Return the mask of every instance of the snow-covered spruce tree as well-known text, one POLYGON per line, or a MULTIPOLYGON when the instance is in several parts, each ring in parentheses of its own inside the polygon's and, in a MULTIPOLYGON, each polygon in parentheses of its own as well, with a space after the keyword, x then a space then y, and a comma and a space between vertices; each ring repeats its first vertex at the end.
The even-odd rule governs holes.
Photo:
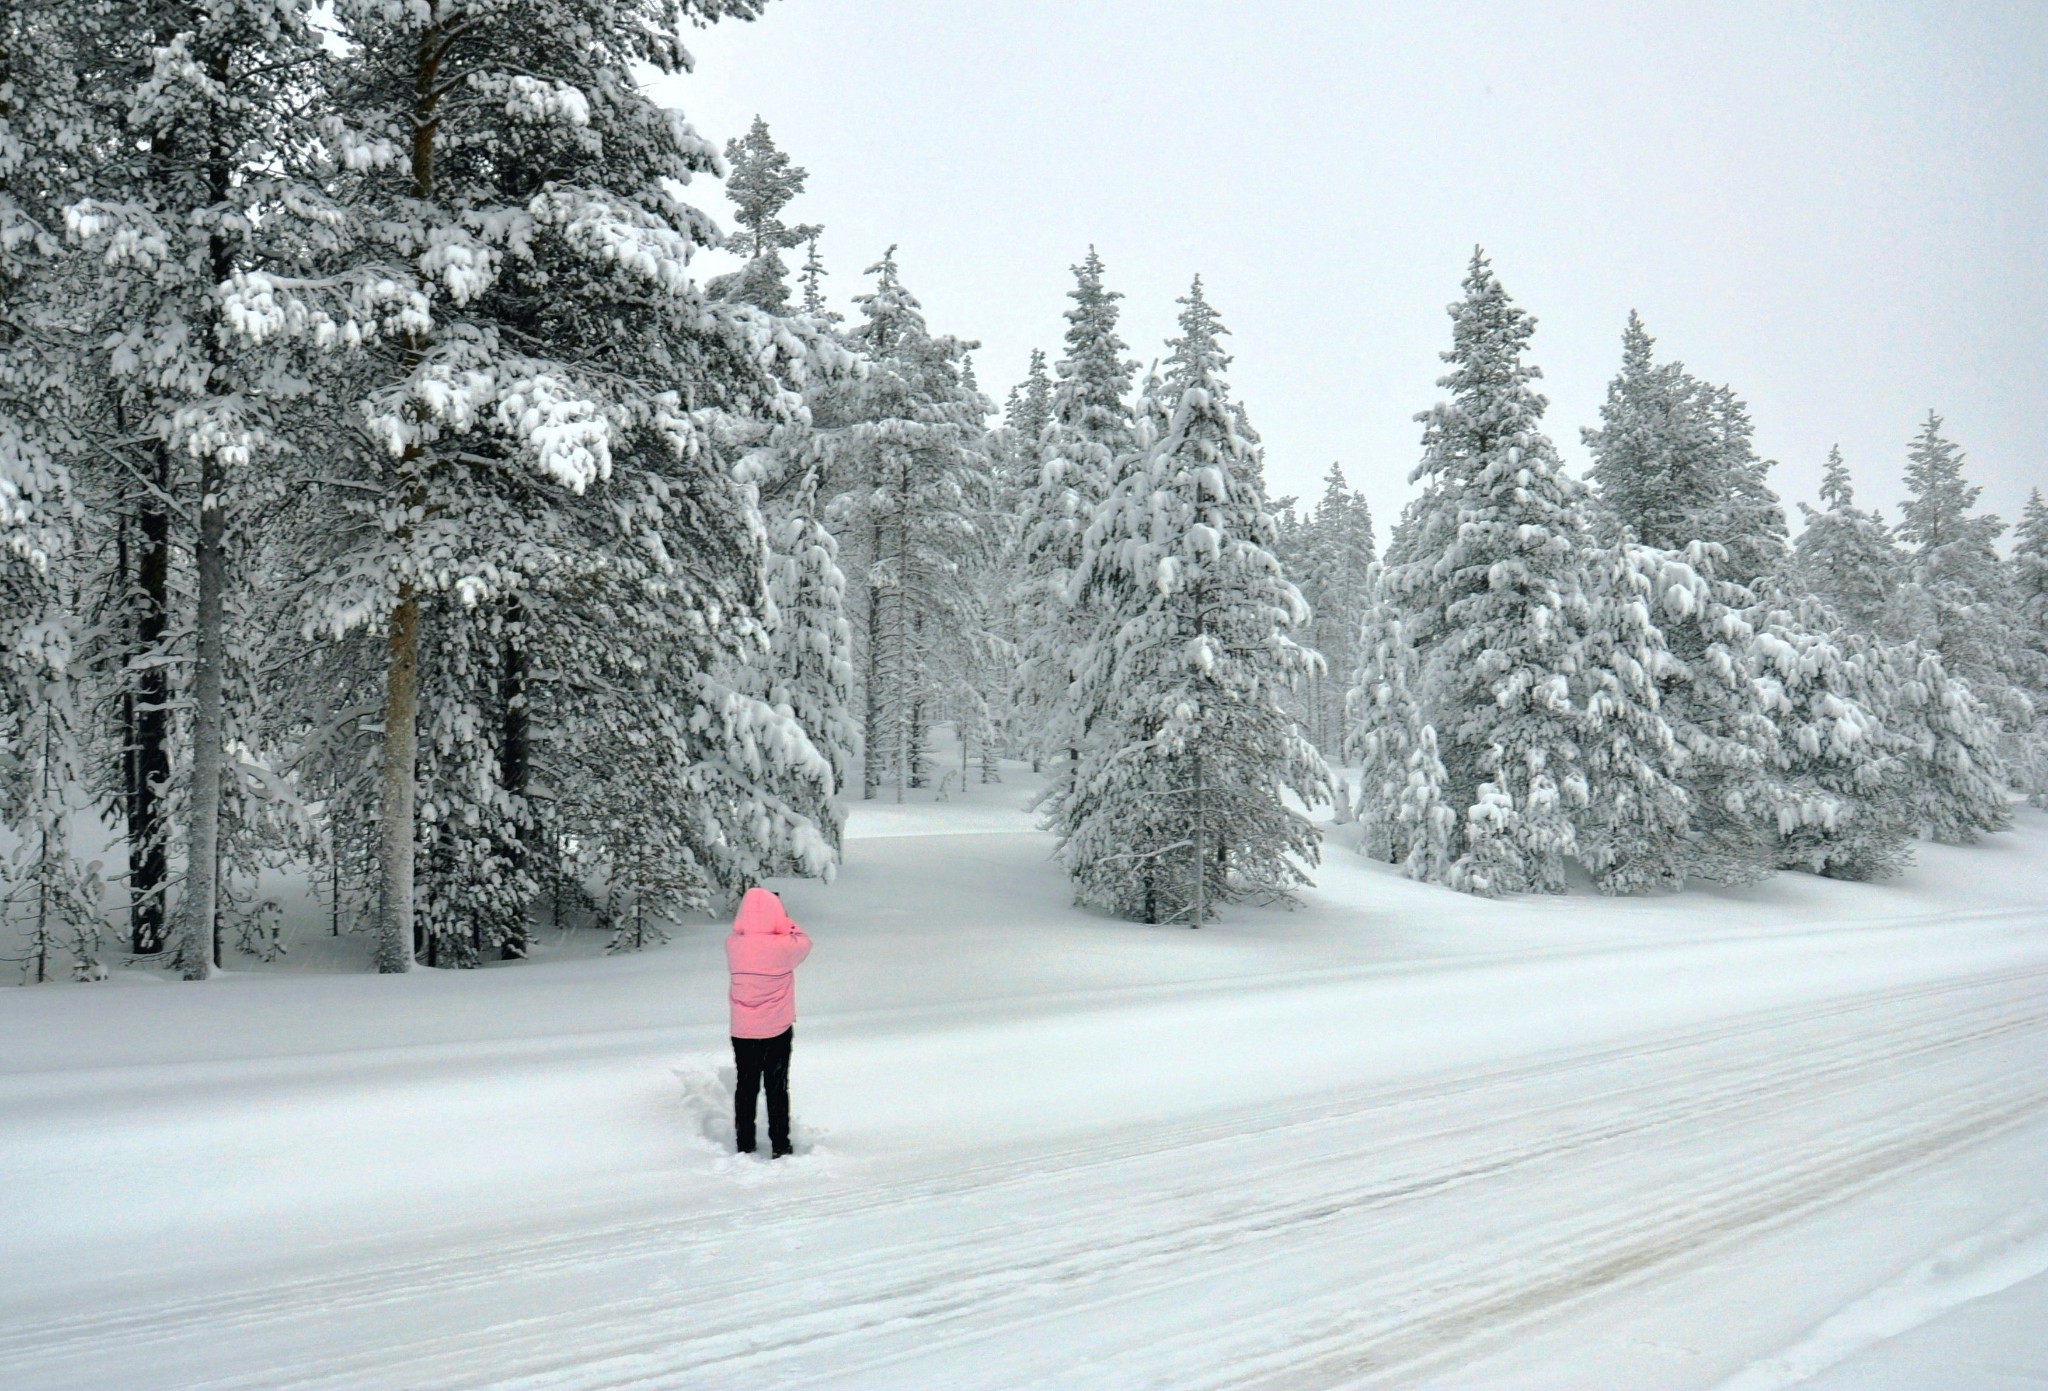
POLYGON ((775 605, 772 645, 774 681, 766 697, 771 706, 790 715, 831 762, 829 786, 814 778, 797 784, 793 800, 827 838, 836 852, 841 844, 845 811, 839 797, 859 770, 862 731, 854 707, 852 632, 845 610, 846 579, 838 564, 838 543, 824 524, 819 497, 820 469, 807 469, 791 496, 769 513, 769 593, 775 605))
POLYGON ((1783 503, 1767 480, 1776 462, 1759 456, 1754 449, 1754 428, 1745 405, 1728 385, 1710 388, 1705 411, 1725 486, 1710 513, 1705 539, 1718 543, 1725 554, 1718 566, 1721 578, 1753 591, 1781 584, 1792 558, 1783 503))
POLYGON ((1444 800, 1445 775, 1434 728, 1423 723, 1414 691, 1421 671, 1398 609, 1386 597, 1382 568, 1376 563, 1369 568, 1365 587, 1368 603, 1355 644, 1360 656, 1347 697, 1345 755, 1361 764, 1361 779, 1356 808, 1362 854, 1402 866, 1411 878, 1443 883, 1460 849, 1459 812, 1444 800))
POLYGON ((1654 624, 1656 641, 1643 634, 1642 650, 1658 690, 1657 713, 1684 754, 1675 775, 1689 799, 1682 834, 1660 839, 1638 867, 1637 882, 1677 884, 1689 876, 1736 884, 1762 879, 1778 868, 1775 845, 1781 804, 1791 795, 1778 780, 1779 737, 1756 679, 1755 634, 1748 617, 1757 604, 1749 589, 1717 577, 1727 555, 1718 545, 1695 541, 1679 552, 1624 542, 1607 555, 1600 589, 1610 614, 1607 630, 1654 624))
POLYGON ((2018 525, 2011 562, 2013 602, 2018 619, 2029 685, 2028 693, 2035 710, 2035 729, 2016 763, 2020 781, 2034 806, 2048 806, 2048 505, 2039 488, 2032 489, 2018 525))
MULTIPOLYGON (((384 632, 379 966, 404 970, 414 955, 414 860, 434 871, 432 827, 446 815, 518 829, 542 816, 519 782, 546 783, 548 817, 594 837, 585 850, 614 866, 674 848, 652 913, 706 901, 791 853, 815 871, 828 842, 758 772, 825 763, 794 723, 714 675, 764 656, 762 528, 747 487, 732 477, 729 420, 792 412, 796 397, 775 374, 794 370, 807 350, 798 334, 751 306, 711 304, 688 275, 689 256, 714 236, 707 218, 676 198, 675 186, 717 165, 716 153, 677 116, 648 102, 632 70, 686 68, 680 23, 756 12, 753 2, 430 4, 401 10, 364 0, 336 7, 351 49, 330 142, 343 153, 365 236, 322 276, 250 280, 251 332, 300 332, 309 342, 364 346, 338 365, 359 375, 366 431, 332 494, 356 520, 334 529, 312 626, 339 635, 367 625, 384 632), (482 681, 488 635, 513 636, 490 683, 518 699, 464 698, 491 719, 456 719, 455 736, 482 746, 450 765, 418 757, 422 679, 482 681), (665 762, 657 778, 606 743, 629 735, 665 762), (511 766, 513 713, 530 731, 528 772, 511 766), (473 656, 422 661, 429 635, 473 656), (655 841, 622 845, 620 823, 663 831, 655 841), (449 782, 421 785, 442 766, 466 770, 449 782)), ((457 961, 479 934, 436 921, 457 961)))
POLYGON ((793 163, 787 153, 777 147, 764 120, 756 114, 746 137, 726 142, 726 192, 735 205, 735 217, 743 234, 731 248, 748 258, 745 269, 713 280, 708 287, 714 296, 746 302, 778 315, 790 311, 787 272, 780 253, 811 242, 811 259, 806 268, 807 294, 818 294, 810 287, 823 272, 816 260, 815 240, 822 228, 807 224, 785 224, 780 216, 785 206, 804 190, 808 172, 793 163))
POLYGON ((877 277, 873 290, 855 299, 862 317, 846 339, 866 360, 866 370, 830 407, 830 418, 843 424, 845 439, 833 460, 831 516, 855 595, 854 612, 864 715, 863 795, 872 798, 886 785, 898 796, 928 781, 930 727, 957 710, 963 692, 984 704, 971 640, 984 628, 973 587, 962 582, 963 570, 984 542, 977 525, 994 475, 984 448, 984 424, 991 406, 973 385, 966 359, 974 344, 929 332, 921 307, 899 277, 893 249, 868 272, 877 277))
POLYGON ((1623 530, 1637 541, 1663 550, 1682 551, 1696 540, 1720 547, 1719 578, 1747 587, 1783 568, 1786 530, 1782 509, 1765 480, 1771 463, 1755 456, 1747 410, 1729 387, 1713 387, 1689 374, 1680 362, 1655 363, 1654 340, 1632 310, 1623 337, 1623 363, 1601 407, 1601 428, 1581 431, 1595 461, 1589 474, 1609 529, 1623 530))
POLYGON ((1893 595, 1903 576, 1903 558, 1877 512, 1855 507, 1852 483, 1838 446, 1830 449, 1820 493, 1821 510, 1801 502, 1804 526, 1794 546, 1799 587, 1822 600, 1842 624, 1867 637, 1880 632, 1893 595))
POLYGON ((1684 753, 1676 772, 1689 801, 1682 833, 1654 836, 1655 849, 1637 861, 1636 883, 1679 882, 1689 874, 1734 883, 1762 878, 1773 870, 1776 733, 1753 681, 1753 633, 1744 616, 1757 601, 1738 575, 1760 580, 1782 569, 1783 525, 1750 445, 1746 413, 1730 392, 1701 384, 1677 364, 1653 364, 1653 341, 1632 312, 1624 335, 1622 370, 1610 384, 1599 430, 1586 430, 1605 531, 1613 538, 1595 572, 1595 593, 1606 615, 1601 631, 1622 636, 1657 685, 1656 710, 1684 753))
POLYGON ((1328 799, 1328 774, 1281 704, 1284 696, 1318 661, 1292 634, 1307 622, 1307 610, 1271 550, 1277 528, 1256 489, 1240 473, 1253 459, 1223 377, 1229 361, 1218 342, 1223 328, 1197 282, 1185 299, 1169 366, 1172 426, 1127 467, 1089 524, 1073 586, 1078 608, 1088 616, 1090 658, 1077 664, 1076 727, 1082 730, 1079 765, 1049 818, 1062 835, 1059 853, 1081 899, 1145 921, 1205 922, 1220 902, 1249 897, 1285 901, 1320 855, 1315 828, 1284 801, 1288 790, 1310 804, 1328 799))
POLYGON ((842 322, 843 316, 830 308, 825 296, 823 283, 829 272, 825 267, 818 250, 818 233, 809 237, 805 265, 798 274, 802 287, 802 312, 823 327, 842 322))
POLYGON ((1903 817, 1918 833, 1951 844, 1972 844, 1980 834, 2008 829, 2012 817, 2000 748, 2000 725, 1995 713, 1978 701, 1969 683, 1949 677, 1938 654, 1915 644, 1885 645, 1880 655, 1885 677, 1884 728, 1900 751, 1901 781, 1886 790, 1904 801, 1903 817))
POLYGON ((76 523, 66 459, 79 455, 81 443, 73 428, 81 354, 65 314, 67 294, 83 288, 77 252, 62 241, 62 207, 79 187, 63 150, 71 142, 93 145, 105 139, 104 117, 72 89, 67 68, 104 35, 95 31, 96 14, 66 16, 14 7, 0 13, 0 834, 15 844, 0 860, 0 932, 19 947, 26 977, 47 978, 55 950, 72 947, 74 975, 94 971, 100 919, 89 870, 73 857, 69 834, 78 775, 75 736, 81 722, 72 662, 75 631, 64 593, 76 523))
POLYGON ((1963 450, 1942 434, 1943 418, 1931 411, 1908 448, 1907 490, 1897 534, 1907 551, 1905 576, 1894 596, 1888 621, 1892 636, 1911 640, 1940 655, 1945 674, 1968 681, 1975 699, 1991 711, 2014 746, 2033 731, 2035 711, 2026 694, 2025 653, 2011 641, 2015 621, 2006 571, 1993 546, 2006 527, 1995 515, 1970 515, 1982 490, 1965 479, 1963 450))
POLYGON ((1566 858, 1579 849, 1575 823, 1583 818, 1600 830, 1588 856, 1602 881, 1625 885, 1633 867, 1673 833, 1670 734, 1656 718, 1652 673, 1635 650, 1652 637, 1645 623, 1603 632, 1607 617, 1590 593, 1588 568, 1594 557, 1583 488, 1567 474, 1539 424, 1546 401, 1530 385, 1541 373, 1522 359, 1534 320, 1509 299, 1482 252, 1475 251, 1453 319, 1452 371, 1439 381, 1452 397, 1424 414, 1424 457, 1412 476, 1425 484, 1390 545, 1383 584, 1418 654, 1420 723, 1434 727, 1445 775, 1443 796, 1463 816, 1465 845, 1446 878, 1453 886, 1484 894, 1563 889, 1566 858))
POLYGON ((1306 682, 1302 695, 1302 720, 1309 736, 1323 752, 1336 753, 1344 741, 1346 682, 1359 664, 1358 639, 1365 616, 1367 572, 1377 559, 1370 510, 1363 496, 1349 489, 1341 467, 1333 462, 1325 479, 1325 492, 1305 519, 1295 524, 1293 545, 1282 553, 1313 614, 1307 640, 1324 657, 1324 667, 1306 682))
POLYGON ((1082 537, 1116 480, 1120 460, 1133 452, 1136 428, 1130 400, 1135 365, 1117 331, 1121 294, 1104 286, 1102 260, 1093 248, 1076 267, 1064 347, 1043 416, 1028 399, 1026 417, 1040 422, 1019 537, 1017 596, 1021 691, 1037 739, 1033 758, 1062 760, 1071 779, 1085 730, 1072 703, 1080 636, 1092 621, 1075 611, 1070 582, 1081 560, 1082 537))
POLYGON ((1864 880, 1896 874, 1910 863, 1913 830, 1902 792, 1907 778, 1898 741, 1885 729, 1888 677, 1877 644, 1841 629, 1829 630, 1829 613, 1819 601, 1805 597, 1790 608, 1764 612, 1754 625, 1758 688, 1779 735, 1777 773, 1782 794, 1776 804, 1778 864, 1838 878, 1864 880))

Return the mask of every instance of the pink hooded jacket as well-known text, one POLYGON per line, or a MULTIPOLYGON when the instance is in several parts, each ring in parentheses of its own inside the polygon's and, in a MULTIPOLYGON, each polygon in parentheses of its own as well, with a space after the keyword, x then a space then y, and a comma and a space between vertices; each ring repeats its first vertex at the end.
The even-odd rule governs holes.
POLYGON ((795 1015, 794 970, 809 954, 812 942, 788 917, 778 896, 759 886, 746 891, 725 946, 731 980, 730 993, 731 1036, 738 1038, 772 1038, 792 1027, 795 1015))

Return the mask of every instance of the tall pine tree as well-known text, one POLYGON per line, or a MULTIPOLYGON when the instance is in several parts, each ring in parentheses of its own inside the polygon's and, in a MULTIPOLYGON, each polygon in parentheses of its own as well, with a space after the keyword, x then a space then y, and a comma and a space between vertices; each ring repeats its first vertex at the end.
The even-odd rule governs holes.
POLYGON ((1309 804, 1328 799, 1328 779, 1320 757, 1296 731, 1282 700, 1318 663, 1293 635, 1307 620, 1306 608, 1272 551, 1277 531, 1252 470, 1256 458, 1224 379, 1223 328, 1197 280, 1184 300, 1169 365, 1170 427, 1126 467, 1088 526, 1074 588, 1092 631, 1077 669, 1076 714, 1082 742, 1073 779, 1057 790, 1051 820, 1061 836, 1060 856, 1081 898, 1130 917, 1201 925, 1221 902, 1243 898, 1286 900, 1319 856, 1317 832, 1284 798, 1289 791, 1309 804))

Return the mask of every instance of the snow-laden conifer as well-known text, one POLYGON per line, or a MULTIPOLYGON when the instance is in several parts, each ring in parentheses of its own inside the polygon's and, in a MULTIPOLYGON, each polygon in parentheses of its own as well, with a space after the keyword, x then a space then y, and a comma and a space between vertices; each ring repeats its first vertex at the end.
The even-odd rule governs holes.
POLYGON ((1966 479, 1964 451, 1943 433, 1944 420, 1931 410, 1909 447, 1905 479, 1909 496, 1901 505, 1897 534, 1907 553, 1904 578, 1894 594, 1888 617, 1890 636, 1910 640, 1940 655, 1945 674, 1967 680, 1977 701, 1989 709, 2015 743, 2032 732, 2035 711, 2025 692, 2027 675, 2024 649, 2010 641, 2014 625, 2008 572, 1996 554, 1995 543, 2006 527, 1997 516, 1971 514, 1982 489, 1966 479))
POLYGON ((1016 566, 1019 576, 1016 596, 1021 692, 1035 734, 1034 757, 1062 759, 1068 778, 1084 731, 1073 703, 1078 639, 1091 620, 1075 611, 1071 580, 1081 561, 1083 535, 1116 481, 1120 461, 1133 454, 1137 427, 1130 398, 1135 367, 1117 330, 1121 293, 1105 287, 1103 262, 1092 246, 1083 261, 1072 268, 1075 279, 1066 316, 1065 352, 1056 367, 1042 415, 1031 396, 1024 401, 1024 421, 1040 423, 1033 450, 1036 466, 1023 502, 1016 566))
POLYGON ((726 142, 726 192, 734 204, 741 235, 728 244, 748 261, 741 271, 712 280, 709 287, 713 295, 747 302, 775 314, 790 310, 787 270, 780 253, 808 242, 811 246, 805 273, 807 297, 819 298, 816 282, 824 272, 816 260, 815 239, 822 229, 812 224, 787 224, 780 218, 785 207, 803 191, 809 174, 776 145, 764 120, 756 114, 746 136, 726 142))
POLYGON ((1271 551, 1277 528, 1246 468, 1255 459, 1222 376, 1229 362, 1218 341, 1223 329, 1197 283, 1185 299, 1167 375, 1172 402, 1169 429, 1130 460, 1087 528, 1072 594, 1093 628, 1077 681, 1078 766, 1071 782, 1055 786, 1051 822, 1061 834, 1060 855, 1080 898, 1147 921, 1205 922, 1220 902, 1242 898, 1286 900, 1319 855, 1315 829, 1284 797, 1289 791, 1308 804, 1328 798, 1327 772, 1282 705, 1287 689, 1309 674, 1318 659, 1294 638, 1308 612, 1271 551))
POLYGON ((1623 363, 1601 407, 1601 427, 1581 432, 1595 460, 1589 475, 1607 518, 1637 541, 1660 549, 1682 551, 1696 540, 1720 547, 1719 578, 1747 586, 1783 567, 1786 530, 1782 510, 1765 477, 1772 464, 1755 456, 1747 410, 1729 387, 1713 387, 1687 372, 1682 363, 1654 361, 1654 340, 1632 310, 1623 335, 1623 363))
POLYGON ((994 478, 984 436, 991 405, 974 385, 968 355, 975 344, 931 332, 917 299, 903 283, 892 248, 870 269, 874 288, 854 300, 861 314, 845 341, 866 360, 864 371, 829 402, 829 418, 845 431, 828 484, 833 520, 851 588, 863 712, 863 795, 872 798, 887 786, 897 796, 929 781, 931 729, 954 716, 981 718, 990 705, 992 670, 975 644, 986 628, 977 588, 963 582, 989 544, 985 525, 994 478))
POLYGON ((1801 502, 1804 526, 1794 548, 1799 582, 1805 591, 1821 599, 1844 624, 1868 637, 1880 632, 1893 595, 1903 576, 1903 559, 1879 513, 1856 507, 1852 481, 1838 446, 1830 449, 1820 493, 1821 509, 1801 502))
POLYGON ((1324 493, 1304 519, 1282 527, 1288 541, 1281 553, 1313 614, 1307 640, 1324 657, 1324 669, 1307 682, 1301 695, 1301 713, 1305 730, 1320 749, 1334 754, 1343 743, 1347 682, 1359 663, 1358 639, 1367 604, 1367 575, 1377 556, 1370 510, 1363 496, 1349 489, 1340 465, 1333 463, 1326 475, 1324 493))
POLYGON ((1649 673, 1623 649, 1624 638, 1596 631, 1603 618, 1588 590, 1593 551, 1582 487, 1566 472, 1539 424, 1546 402, 1531 386, 1541 371, 1522 360, 1534 320, 1509 299, 1482 252, 1474 251, 1462 300, 1450 307, 1454 345, 1443 355, 1453 370, 1439 381, 1451 398, 1422 415, 1425 452, 1412 477, 1424 484, 1390 547, 1384 581, 1387 597, 1400 608, 1421 663, 1416 693, 1422 723, 1434 727, 1445 775, 1443 796, 1461 813, 1466 846, 1446 876, 1453 885, 1480 893, 1562 890, 1566 860, 1577 848, 1575 821, 1595 802, 1589 751, 1599 754, 1603 775, 1630 781, 1598 792, 1619 811, 1606 817, 1601 859, 1611 867, 1630 858, 1618 845, 1633 809, 1669 805, 1667 732, 1658 730, 1649 673))
MULTIPOLYGON (((435 913, 415 932, 414 860, 437 873, 437 823, 486 828, 498 848, 466 863, 517 867, 531 849, 576 839, 588 863, 607 865, 647 914, 715 901, 766 862, 829 857, 829 842, 779 791, 773 771, 824 763, 799 726, 723 674, 766 658, 763 530, 749 489, 730 472, 748 421, 790 417, 810 347, 802 331, 751 306, 714 304, 690 277, 690 257, 716 236, 708 218, 679 199, 680 185, 719 166, 714 148, 643 95, 635 69, 683 70, 680 22, 755 13, 752 0, 586 4, 540 0, 511 15, 443 1, 401 8, 351 0, 335 7, 348 46, 338 119, 327 134, 363 220, 359 236, 315 276, 252 276, 237 287, 245 334, 331 349, 360 396, 362 432, 340 452, 326 499, 352 519, 314 539, 326 553, 310 628, 341 639, 366 626, 382 636, 380 965, 403 970, 418 945, 465 960, 491 935, 435 913), (419 756, 420 730, 470 746, 453 758, 419 756)), ((467 896, 437 888, 420 898, 460 906, 467 896)))
POLYGON ((150 480, 152 501, 173 500, 165 516, 145 520, 149 600, 168 606, 160 580, 169 546, 190 554, 191 599, 175 625, 161 612, 148 620, 189 630, 187 828, 178 955, 189 978, 210 975, 217 953, 224 837, 246 776, 265 774, 251 742, 236 732, 248 686, 234 674, 254 656, 229 621, 261 502, 285 489, 279 471, 321 433, 316 406, 322 388, 243 334, 245 303, 234 289, 249 277, 300 270, 333 249, 348 214, 332 199, 327 160, 306 117, 307 97, 322 92, 332 57, 314 27, 310 6, 254 3, 164 3, 126 7, 113 52, 93 54, 91 85, 123 108, 125 139, 94 151, 94 188, 65 208, 67 230, 101 261, 93 304, 105 329, 93 369, 106 384, 102 403, 123 425, 117 450, 130 477, 150 480))
POLYGON ((2014 763, 2018 780, 2035 806, 2048 806, 2048 507, 2039 488, 2032 489, 2017 528, 2011 563, 2013 601, 2021 640, 2028 693, 2034 709, 2034 728, 2014 763))
POLYGON ((1409 876, 1429 882, 1444 882, 1462 847, 1459 810, 1446 801, 1444 771, 1434 727, 1425 724, 1414 692, 1421 670, 1398 609, 1387 599, 1381 566, 1370 566, 1365 586, 1368 600, 1356 646, 1360 656, 1347 697, 1346 755, 1362 766, 1355 816, 1360 826, 1360 853, 1403 866, 1409 876))
POLYGON ((1778 733, 1776 768, 1781 794, 1775 803, 1777 863, 1839 878, 1865 880, 1898 873, 1911 862, 1910 840, 1915 831, 1902 796, 1906 778, 1899 742, 1886 728, 1889 681, 1883 654, 1875 642, 1843 629, 1829 630, 1829 613, 1818 601, 1803 598, 1792 607, 1761 612, 1754 626, 1758 691, 1778 733))

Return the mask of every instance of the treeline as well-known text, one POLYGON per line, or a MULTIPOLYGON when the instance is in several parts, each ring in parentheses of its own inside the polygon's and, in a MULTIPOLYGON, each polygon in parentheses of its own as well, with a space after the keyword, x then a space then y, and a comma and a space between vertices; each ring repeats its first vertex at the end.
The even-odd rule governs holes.
POLYGON ((2036 491, 2010 562, 1995 554, 1999 520, 1972 514, 1979 490, 1963 478, 1963 457, 1932 412, 1908 450, 1905 505, 1896 528, 1855 507, 1839 451, 1795 545, 1738 397, 1654 356, 1652 338, 1632 315, 1598 426, 1584 432, 1594 462, 1585 484, 1565 472, 1540 424, 1544 404, 1525 354, 1534 325, 1476 253, 1453 322, 1446 400, 1425 414, 1421 485, 1370 578, 1347 748, 1362 762, 1362 848, 1424 879, 1482 893, 1560 889, 1574 860, 1609 892, 1676 885, 1695 877, 1735 884, 1790 867, 1861 879, 1901 869, 1915 835, 1962 842, 2008 825, 2011 782, 2045 794, 2042 715, 2048 711, 2047 511, 2036 491))
POLYGON ((1425 877, 1484 892, 1556 887, 1573 859, 1611 890, 1800 866, 1859 875, 1897 867, 1914 833, 1960 836, 2003 823, 2007 777, 2043 784, 2037 716, 2048 680, 2048 516, 2034 499, 2014 559, 2001 561, 1937 419, 1917 442, 1900 526, 1854 509, 1840 464, 1795 548, 1735 396, 1659 362, 1633 323, 1583 486, 1559 468, 1522 355, 1532 326, 1475 259, 1412 503, 1379 563, 1369 512, 1335 467, 1313 507, 1267 497, 1259 438, 1227 381, 1226 329, 1197 278, 1156 367, 1133 362, 1098 256, 1076 265, 1063 345, 994 409, 974 378, 971 343, 931 328, 891 249, 838 314, 815 226, 786 218, 806 179, 761 123, 720 151, 642 94, 635 74, 686 70, 685 25, 755 17, 760 0, 523 0, 519 2, 18 4, 0 16, 0 907, 30 978, 104 971, 111 896, 124 910, 119 949, 205 978, 230 953, 284 948, 264 873, 309 874, 336 931, 369 931, 381 970, 522 956, 538 903, 571 904, 628 949, 769 874, 833 874, 846 801, 933 786, 937 730, 959 739, 961 776, 1024 757, 1047 776, 1040 806, 1081 898, 1135 918, 1199 923, 1230 899, 1285 899, 1319 854, 1309 810, 1333 796, 1368 848, 1425 877), (697 175, 723 176, 734 232, 682 196, 697 175), (116 864, 74 843, 82 815, 108 825, 116 864), (704 283, 691 259, 722 243, 743 267, 704 283), (1356 794, 1323 761, 1344 751, 1365 763, 1356 794))

